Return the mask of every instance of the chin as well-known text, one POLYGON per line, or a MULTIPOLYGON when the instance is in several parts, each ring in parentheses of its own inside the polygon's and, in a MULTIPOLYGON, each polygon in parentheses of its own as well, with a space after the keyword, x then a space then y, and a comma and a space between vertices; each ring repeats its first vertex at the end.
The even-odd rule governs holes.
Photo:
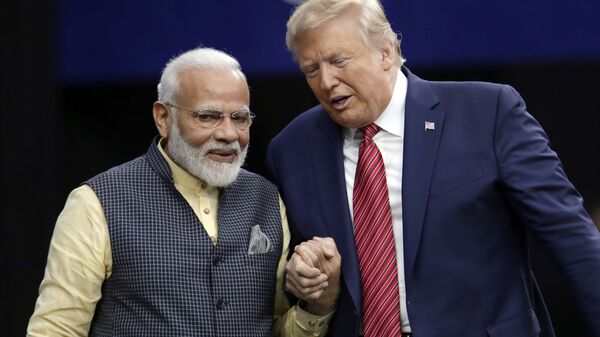
POLYGON ((333 118, 336 123, 344 127, 349 128, 361 128, 371 123, 361 118, 352 118, 352 116, 348 116, 345 118, 342 116, 338 115, 337 118, 333 118))

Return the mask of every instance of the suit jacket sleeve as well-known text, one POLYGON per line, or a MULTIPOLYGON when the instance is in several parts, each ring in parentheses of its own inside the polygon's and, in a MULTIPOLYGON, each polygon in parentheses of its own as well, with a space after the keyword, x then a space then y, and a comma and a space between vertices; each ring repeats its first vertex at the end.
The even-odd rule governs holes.
POLYGON ((555 152, 551 150, 547 136, 537 122, 525 111, 525 104, 519 95, 513 88, 506 86, 501 91, 494 139, 499 173, 510 204, 520 218, 521 222, 527 226, 557 266, 569 285, 576 300, 579 304, 594 336, 600 336, 600 235, 583 206, 582 198, 567 178, 564 170, 555 152))

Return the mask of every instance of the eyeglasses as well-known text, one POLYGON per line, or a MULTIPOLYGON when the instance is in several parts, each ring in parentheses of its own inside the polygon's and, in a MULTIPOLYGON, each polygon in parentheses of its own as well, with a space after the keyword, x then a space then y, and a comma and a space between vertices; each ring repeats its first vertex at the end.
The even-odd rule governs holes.
POLYGON ((199 110, 192 110, 169 103, 164 102, 164 104, 171 107, 183 110, 187 112, 196 119, 200 127, 210 129, 218 127, 223 121, 226 115, 228 116, 234 126, 239 130, 243 131, 250 127, 255 117, 255 113, 248 111, 235 111, 229 114, 226 114, 219 111, 207 109, 199 110))

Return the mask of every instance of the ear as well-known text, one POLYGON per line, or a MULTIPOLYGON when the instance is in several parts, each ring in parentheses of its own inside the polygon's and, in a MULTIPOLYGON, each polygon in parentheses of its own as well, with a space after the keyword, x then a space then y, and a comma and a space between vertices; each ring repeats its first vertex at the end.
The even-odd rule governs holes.
POLYGON ((381 55, 381 61, 382 68, 386 71, 387 71, 394 66, 396 58, 395 50, 393 44, 391 43, 387 43, 380 49, 381 55))
POLYGON ((170 111, 164 103, 159 101, 155 101, 153 105, 153 116, 157 129, 159 133, 162 138, 168 139, 169 133, 171 128, 171 124, 170 111))

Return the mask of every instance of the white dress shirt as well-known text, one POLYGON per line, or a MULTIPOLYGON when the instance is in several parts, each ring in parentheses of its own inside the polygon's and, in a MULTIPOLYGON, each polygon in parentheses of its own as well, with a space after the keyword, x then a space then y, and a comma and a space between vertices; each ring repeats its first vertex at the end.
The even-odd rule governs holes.
MULTIPOLYGON (((403 245, 402 204, 401 196, 403 155, 404 127, 405 105, 407 90, 407 78, 399 69, 393 92, 392 97, 387 107, 375 122, 381 129, 373 138, 382 155, 386 171, 387 186, 388 186, 395 242, 400 302, 401 323, 403 332, 411 332, 407 313, 405 280, 404 273, 403 245)), ((353 218, 353 188, 358 157, 359 146, 363 136, 357 129, 345 128, 343 149, 345 177, 349 207, 353 218)))

